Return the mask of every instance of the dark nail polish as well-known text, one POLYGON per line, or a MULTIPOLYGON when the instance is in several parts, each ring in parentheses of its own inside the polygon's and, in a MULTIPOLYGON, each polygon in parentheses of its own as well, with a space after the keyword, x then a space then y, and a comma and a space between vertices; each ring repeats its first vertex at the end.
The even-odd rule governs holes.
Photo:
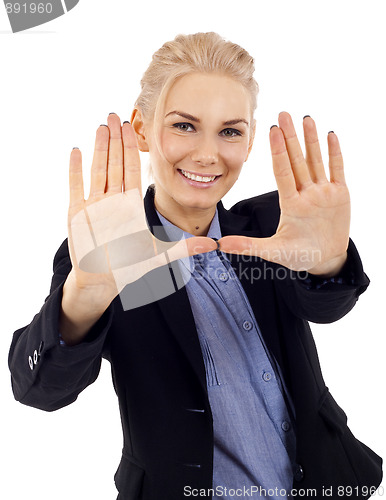
POLYGON ((80 148, 77 147, 73 147, 73 150, 78 149, 80 148))
POLYGON ((278 126, 275 124, 271 126, 270 129, 271 130, 273 128, 278 126))
POLYGON ((104 124, 99 125, 101 126, 108 127, 106 126, 108 125, 104 124))
POLYGON ((310 115, 305 115, 303 118, 303 120, 308 117, 310 117, 310 115))
POLYGON ((123 122, 123 124, 128 123, 130 124, 130 121, 127 121, 127 120, 123 122))
POLYGON ((334 133, 334 131, 329 131, 328 134, 334 133))
POLYGON ((115 112, 111 112, 110 114, 109 112, 109 115, 116 114, 115 112))

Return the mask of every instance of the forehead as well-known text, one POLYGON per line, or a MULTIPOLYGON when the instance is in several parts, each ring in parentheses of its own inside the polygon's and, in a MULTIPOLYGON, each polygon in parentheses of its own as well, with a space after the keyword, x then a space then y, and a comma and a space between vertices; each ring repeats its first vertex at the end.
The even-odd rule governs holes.
POLYGON ((230 120, 236 118, 244 118, 249 121, 251 111, 249 94, 242 84, 234 79, 227 76, 215 73, 211 74, 201 73, 191 73, 180 78, 175 82, 169 91, 165 103, 165 114, 174 110, 183 111, 203 119, 207 117, 224 121, 230 120))

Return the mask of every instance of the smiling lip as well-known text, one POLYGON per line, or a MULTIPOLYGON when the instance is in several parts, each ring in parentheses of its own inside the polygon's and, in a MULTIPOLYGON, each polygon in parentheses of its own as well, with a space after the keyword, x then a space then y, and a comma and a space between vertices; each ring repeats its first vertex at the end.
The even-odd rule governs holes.
POLYGON ((211 181, 206 182, 200 181, 196 181, 185 176, 181 171, 181 169, 177 170, 182 179, 191 186, 196 188, 203 189, 207 189, 214 185, 218 181, 221 176, 222 175, 207 175, 203 176, 199 174, 197 174, 193 172, 188 172, 190 171, 186 170, 183 171, 189 173, 187 174, 196 175, 200 175, 200 177, 213 177, 215 178, 211 181))
POLYGON ((215 174, 207 175, 209 174, 204 175, 197 173, 184 170, 183 171, 189 174, 198 176, 203 177, 216 177, 212 180, 207 182, 194 180, 187 177, 182 173, 181 169, 177 169, 177 170, 180 175, 186 182, 192 186, 200 188, 207 188, 215 184, 221 175, 217 175, 215 174))

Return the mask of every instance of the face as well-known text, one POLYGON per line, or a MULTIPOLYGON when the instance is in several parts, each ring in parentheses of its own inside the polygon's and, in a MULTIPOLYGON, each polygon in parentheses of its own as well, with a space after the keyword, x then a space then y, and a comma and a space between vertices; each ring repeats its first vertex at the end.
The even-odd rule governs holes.
POLYGON ((174 84, 169 92, 165 103, 160 134, 160 145, 163 155, 159 152, 151 126, 147 139, 156 190, 156 205, 161 211, 183 211, 187 214, 196 211, 214 211, 217 203, 230 189, 238 178, 242 167, 247 158, 252 145, 251 114, 249 94, 242 84, 231 78, 217 74, 192 73, 183 77, 174 84))

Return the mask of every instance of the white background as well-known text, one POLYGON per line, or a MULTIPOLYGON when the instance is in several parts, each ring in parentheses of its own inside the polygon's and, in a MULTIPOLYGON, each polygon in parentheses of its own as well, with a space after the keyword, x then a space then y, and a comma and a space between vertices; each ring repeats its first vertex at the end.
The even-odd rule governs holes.
POLYGON ((81 394, 75 404, 56 412, 46 413, 14 402, 6 360, 13 331, 29 323, 41 306, 49 290, 54 252, 66 236, 66 216, 68 201, 68 158, 73 145, 82 148, 87 185, 96 129, 110 111, 118 113, 122 120, 128 119, 139 91, 139 81, 154 51, 177 34, 212 30, 245 47, 256 59, 256 78, 260 86, 255 147, 236 186, 224 201, 226 208, 238 200, 275 189, 267 132, 281 110, 290 111, 300 134, 303 115, 310 114, 316 121, 325 155, 327 131, 334 130, 340 138, 352 200, 352 234, 372 283, 350 315, 332 325, 312 325, 327 386, 349 416, 349 426, 356 436, 382 456, 386 456, 384 424, 385 392, 385 283, 384 254, 385 148, 385 34, 383 1, 310 1, 210 0, 179 1, 82 0, 72 11, 58 19, 26 32, 12 35, 4 7, 0 6, 1 102, 0 128, 1 202, 2 232, 1 236, 2 330, 0 338, 1 423, 0 436, 2 461, 0 494, 8 500, 114 499, 117 495, 112 479, 120 458, 122 442, 117 402, 110 379, 110 365, 104 361, 98 381, 81 394))

